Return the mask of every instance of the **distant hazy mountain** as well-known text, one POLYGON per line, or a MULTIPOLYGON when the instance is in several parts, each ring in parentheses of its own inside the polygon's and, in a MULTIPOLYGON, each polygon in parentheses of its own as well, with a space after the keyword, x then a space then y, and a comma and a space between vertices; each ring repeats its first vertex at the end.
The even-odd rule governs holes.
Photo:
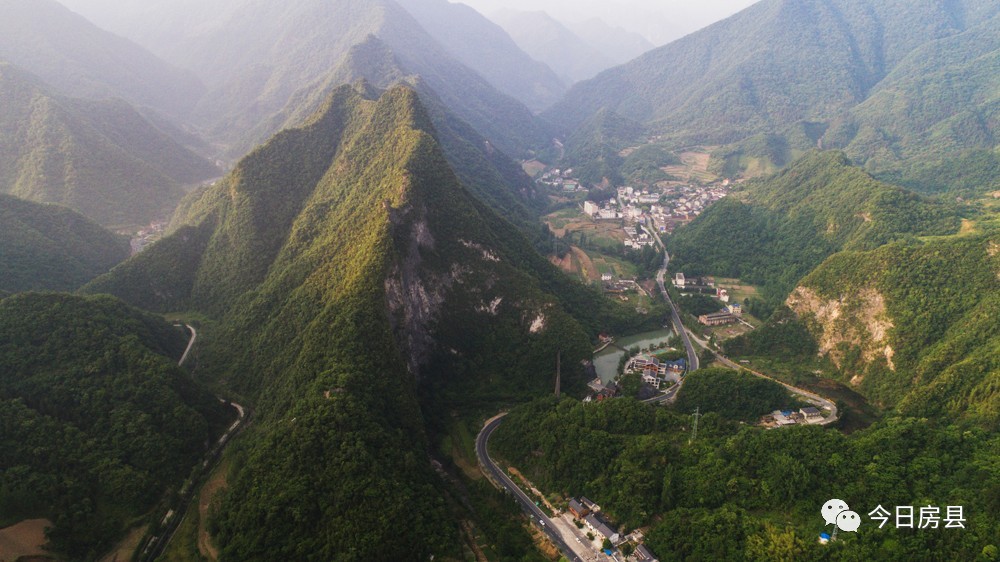
POLYGON ((581 38, 596 48, 604 55, 608 57, 617 65, 631 60, 652 49, 656 46, 640 34, 611 25, 599 18, 592 18, 583 21, 575 22, 566 21, 565 25, 581 38))
POLYGON ((263 560, 279 553, 302 560, 317 552, 342 552, 353 547, 358 558, 395 560, 461 557, 458 527, 438 491, 439 481, 428 461, 427 439, 417 397, 440 400, 443 393, 510 396, 549 390, 554 349, 563 349, 563 385, 580 388, 584 382, 581 361, 591 353, 588 336, 562 303, 574 300, 581 309, 601 308, 600 299, 556 270, 509 224, 471 195, 449 168, 430 117, 413 90, 398 86, 381 95, 341 86, 301 128, 283 131, 241 161, 226 179, 191 196, 177 216, 177 232, 88 286, 87 291, 110 292, 150 308, 198 310, 219 319, 200 355, 199 374, 220 377, 256 400, 255 426, 244 440, 246 458, 235 469, 218 510, 216 541, 226 560, 263 560), (303 507, 305 519, 272 521, 266 515, 277 502, 303 507))
POLYGON ((74 290, 128 258, 130 251, 128 239, 111 233, 83 216, 64 207, 34 203, 6 195, 0 195, 0 291, 13 292, 36 290, 74 290))
POLYGON ((616 60, 611 53, 603 51, 593 44, 585 40, 563 24, 542 11, 524 11, 502 10, 492 16, 507 32, 525 52, 548 65, 566 82, 570 84, 593 77, 601 71, 627 59, 616 60))
POLYGON ((182 146, 146 120, 122 100, 85 100, 52 95, 41 81, 16 67, 0 62, 0 191, 38 202, 58 203, 72 208, 105 225, 143 224, 157 217, 168 215, 184 193, 180 186, 212 177, 217 171, 213 165, 182 146))
POLYGON ((546 147, 552 138, 528 108, 495 86, 504 83, 504 91, 522 90, 517 97, 535 100, 535 107, 550 102, 560 87, 551 75, 521 52, 497 29, 461 7, 411 4, 410 8, 437 30, 443 44, 426 31, 408 11, 392 0, 295 0, 279 3, 263 0, 220 0, 209 5, 178 0, 151 0, 140 5, 125 3, 126 16, 113 17, 110 4, 92 11, 108 21, 137 21, 141 29, 162 26, 151 33, 151 48, 172 63, 195 72, 210 89, 197 106, 197 121, 208 128, 212 137, 227 144, 245 142, 246 133, 285 107, 294 93, 329 76, 343 61, 352 48, 375 35, 393 50, 407 75, 420 74, 444 100, 461 102, 451 108, 504 150, 517 154, 530 147, 546 147), (191 5, 191 12, 178 16, 179 7, 191 5), (480 73, 459 61, 469 60, 480 73), (447 18, 443 23, 434 19, 439 16, 447 18), (474 38, 481 44, 472 48, 474 38))
POLYGON ((137 106, 148 107, 176 118, 187 114, 204 91, 204 87, 194 75, 171 66, 136 44, 101 29, 53 0, 0 0, 0 59, 14 63, 37 75, 62 94, 77 97, 101 99, 111 97, 120 97, 137 106))
POLYGON ((447 0, 395 0, 402 6, 446 49, 451 56, 483 76, 495 87, 504 93, 519 100, 533 110, 540 111, 555 102, 566 91, 566 85, 538 57, 532 58, 519 47, 503 29, 487 19, 477 11, 463 4, 452 3, 447 0))
POLYGON ((989 0, 960 0, 947 4, 929 0, 913 2, 862 0, 765 0, 732 17, 647 54, 623 66, 609 70, 593 80, 574 86, 562 101, 545 114, 564 128, 572 128, 604 106, 628 118, 654 124, 675 137, 706 142, 727 142, 767 130, 779 129, 801 120, 828 120, 838 117, 865 100, 890 72, 920 46, 981 24, 1000 10, 1000 6, 989 0))

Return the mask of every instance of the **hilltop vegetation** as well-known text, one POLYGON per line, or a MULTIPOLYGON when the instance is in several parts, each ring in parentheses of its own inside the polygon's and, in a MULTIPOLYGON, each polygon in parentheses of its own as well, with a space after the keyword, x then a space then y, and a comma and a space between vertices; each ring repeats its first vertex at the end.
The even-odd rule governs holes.
POLYGON ((199 458, 214 425, 225 422, 225 412, 216 399, 202 390, 175 364, 187 341, 183 333, 155 317, 139 312, 110 297, 85 298, 53 294, 23 294, 0 299, 0 491, 0 526, 33 517, 48 517, 55 525, 48 536, 57 551, 72 560, 91 560, 102 554, 133 520, 148 511, 166 489, 179 484, 199 458))
POLYGON ((747 372, 716 368, 699 370, 687 376, 675 402, 677 411, 687 413, 699 408, 702 413, 714 412, 724 419, 752 423, 756 423, 761 416, 777 409, 790 408, 794 403, 787 390, 778 383, 761 378, 747 372))
POLYGON ((993 459, 1000 442, 994 433, 914 418, 890 419, 848 436, 812 425, 765 431, 728 422, 715 413, 701 417, 697 440, 689 445, 691 417, 624 398, 585 405, 569 398, 560 402, 548 397, 513 409, 491 439, 493 454, 510 462, 541 488, 572 496, 584 495, 600 504, 603 512, 628 531, 648 524, 645 542, 661 560, 735 560, 816 559, 833 560, 918 559, 928 554, 949 559, 990 560, 986 553, 995 552, 1000 526, 991 514, 1000 508, 1000 485, 993 459), (965 528, 911 531, 888 524, 882 529, 866 515, 879 504, 892 510, 897 505, 938 506, 964 505, 965 528), (824 530, 820 507, 833 496, 842 499, 863 517, 862 531, 821 546, 815 538, 824 530))
POLYGON ((145 224, 170 212, 183 195, 182 185, 212 177, 217 171, 213 165, 182 146, 144 119, 132 108, 120 100, 93 101, 55 96, 35 77, 9 64, 0 63, 0 94, 4 101, 0 114, 0 191, 37 202, 56 203, 69 207, 104 225, 128 225, 145 224))
POLYGON ((715 204, 688 226, 678 229, 667 241, 676 270, 694 275, 709 274, 739 278, 748 283, 763 286, 761 294, 773 307, 780 303, 802 278, 829 256, 841 250, 872 249, 884 244, 918 235, 954 233, 958 229, 959 219, 955 209, 941 203, 925 199, 903 189, 879 182, 849 163, 843 152, 812 152, 775 176, 748 182, 743 190, 715 204))
POLYGON ((75 212, 53 205, 41 205, 0 194, 0 290, 15 292, 34 290, 73 290, 108 270, 128 257, 130 253, 128 240, 109 232, 75 212))
POLYGON ((437 476, 429 469, 421 405, 433 417, 453 406, 467 408, 551 391, 556 349, 562 351, 564 391, 583 388, 582 360, 590 355, 589 335, 624 319, 617 308, 566 277, 535 252, 523 235, 468 193, 447 163, 431 118, 412 89, 396 87, 379 96, 342 86, 302 128, 284 131, 242 161, 225 180, 192 196, 177 213, 177 232, 86 288, 91 292, 108 292, 159 310, 198 310, 219 320, 217 329, 206 334, 199 367, 205 375, 224 381, 257 401, 257 422, 247 437, 215 523, 224 560, 270 559, 276 551, 295 557, 355 549, 359 556, 403 558, 453 552, 456 531, 443 505, 437 476))

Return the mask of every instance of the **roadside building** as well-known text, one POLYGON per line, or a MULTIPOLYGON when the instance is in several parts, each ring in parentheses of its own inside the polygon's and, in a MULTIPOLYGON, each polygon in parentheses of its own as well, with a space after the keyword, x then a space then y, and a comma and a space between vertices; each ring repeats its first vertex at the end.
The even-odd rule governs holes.
POLYGON ((814 423, 818 423, 823 421, 823 417, 821 412, 817 408, 809 406, 811 407, 805 407, 800 409, 800 412, 806 422, 811 424, 814 423))
POLYGON ((592 513, 585 518, 585 521, 588 527, 597 535, 602 539, 606 538, 613 544, 618 544, 621 538, 618 532, 613 529, 610 525, 596 514, 592 513))
POLYGON ((704 325, 709 326, 716 326, 734 323, 738 321, 737 317, 729 311, 721 311, 716 313, 707 314, 699 316, 699 322, 704 325))
POLYGON ((648 548, 644 545, 640 544, 636 548, 634 552, 635 559, 639 562, 659 562, 648 548))
POLYGON ((793 425, 796 423, 791 417, 791 412, 789 411, 784 412, 779 410, 776 410, 771 414, 777 426, 793 425))
POLYGON ((587 509, 592 512, 600 512, 601 510, 600 506, 591 500, 584 496, 579 497, 579 502, 587 509))
POLYGON ((675 276, 673 283, 675 287, 684 288, 686 283, 685 276, 683 272, 678 272, 675 276))
POLYGON ((582 503, 575 498, 569 500, 568 509, 576 518, 581 519, 585 517, 590 513, 590 509, 582 504, 582 503))

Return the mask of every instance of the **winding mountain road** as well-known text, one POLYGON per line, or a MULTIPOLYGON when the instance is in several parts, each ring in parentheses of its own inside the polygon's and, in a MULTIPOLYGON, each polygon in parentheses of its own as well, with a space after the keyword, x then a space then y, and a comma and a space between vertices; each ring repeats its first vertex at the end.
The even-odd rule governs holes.
MULTIPOLYGON (((163 554, 186 515, 187 509, 204 479, 210 474, 233 436, 241 429, 247 418, 246 409, 241 405, 227 400, 221 397, 217 397, 220 402, 227 403, 237 411, 237 418, 207 453, 199 468, 197 477, 187 481, 182 488, 173 509, 169 511, 161 523, 162 528, 160 534, 149 538, 140 553, 135 559, 141 562, 152 562, 163 554)), ((183 366, 188 358, 197 338, 197 331, 193 326, 184 324, 191 334, 189 342, 182 356, 178 362, 178 366, 183 366)))
POLYGON ((511 480, 501 468, 494 463, 488 454, 488 442, 490 437, 502 421, 506 413, 502 413, 487 421, 476 438, 475 447, 478 462, 483 472, 495 485, 514 497, 521 507, 563 554, 567 559, 576 562, 583 562, 582 558, 570 547, 544 512, 528 497, 526 493, 511 480))

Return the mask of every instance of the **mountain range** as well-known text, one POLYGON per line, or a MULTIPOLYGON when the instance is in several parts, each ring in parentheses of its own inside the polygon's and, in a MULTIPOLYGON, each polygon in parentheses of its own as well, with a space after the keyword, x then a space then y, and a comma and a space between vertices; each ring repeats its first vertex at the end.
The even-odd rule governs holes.
POLYGON ((565 83, 570 84, 593 77, 601 71, 630 60, 653 48, 652 44, 640 36, 612 27, 600 20, 593 19, 574 25, 562 23, 543 11, 521 11, 506 9, 497 12, 491 16, 526 53, 548 65, 565 83))
POLYGON ((872 172, 895 171, 928 157, 940 160, 966 148, 994 148, 995 74, 998 4, 984 0, 897 2, 866 0, 764 0, 729 18, 574 86, 561 101, 543 114, 565 132, 573 130, 602 108, 647 125, 678 144, 726 144, 764 133, 784 135, 787 129, 802 123, 823 124, 811 147, 844 148, 859 162, 868 163, 872 172))
POLYGON ((0 110, 0 191, 37 202, 56 203, 72 208, 104 225, 128 225, 145 224, 156 218, 167 216, 184 194, 181 186, 209 178, 218 173, 214 165, 182 146, 120 99, 96 100, 64 97, 52 93, 39 79, 10 64, 0 63, 0 96, 5 100, 0 110))
POLYGON ((214 140, 237 145, 226 154, 236 160, 256 144, 269 138, 247 136, 249 131, 284 108, 297 91, 323 81, 341 65, 352 49, 375 37, 391 49, 406 76, 419 75, 461 117, 508 154, 521 155, 530 149, 547 147, 552 139, 544 123, 535 118, 529 106, 537 110, 553 102, 564 88, 560 80, 542 64, 525 55, 502 30, 471 9, 441 0, 397 3, 393 0, 298 0, 278 6, 261 0, 248 2, 226 0, 184 11, 177 2, 151 2, 116 15, 100 8, 104 5, 79 4, 79 10, 115 23, 121 32, 131 29, 136 40, 146 37, 150 48, 170 63, 194 72, 207 86, 208 92, 198 100, 193 122, 206 130, 214 140), (138 32, 150 25, 149 12, 170 14, 158 22, 159 33, 138 32), (137 19, 146 23, 131 27, 137 19))
POLYGON ((206 88, 194 74, 171 66, 136 44, 99 28, 54 0, 3 0, 0 4, 0 60, 15 64, 38 76, 60 94, 77 98, 101 99, 119 97, 140 108, 148 108, 175 119, 186 117, 206 88))

